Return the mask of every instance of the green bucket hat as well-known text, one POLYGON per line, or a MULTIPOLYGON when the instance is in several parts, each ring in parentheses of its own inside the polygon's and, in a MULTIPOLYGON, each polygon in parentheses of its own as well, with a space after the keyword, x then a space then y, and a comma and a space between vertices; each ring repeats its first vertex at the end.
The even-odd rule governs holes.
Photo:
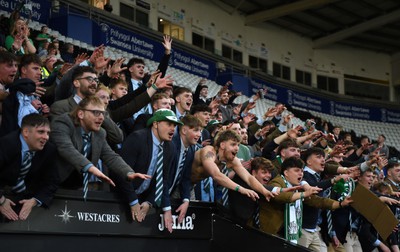
POLYGON ((177 124, 183 125, 183 123, 178 119, 173 111, 168 109, 158 109, 153 115, 147 122, 147 126, 149 127, 155 121, 159 122, 160 121, 169 121, 174 123, 177 124))

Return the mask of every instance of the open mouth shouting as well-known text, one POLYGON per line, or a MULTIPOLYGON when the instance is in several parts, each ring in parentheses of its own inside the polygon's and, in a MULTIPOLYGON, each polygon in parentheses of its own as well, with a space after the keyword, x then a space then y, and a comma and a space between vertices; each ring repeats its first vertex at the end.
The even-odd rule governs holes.
POLYGON ((174 133, 174 131, 171 131, 169 132, 168 133, 168 138, 170 141, 173 137, 174 133))
POLYGON ((300 176, 297 178, 298 184, 300 184, 302 180, 302 176, 300 176))
POLYGON ((97 130, 100 129, 101 125, 102 125, 102 121, 96 121, 95 124, 97 130))
POLYGON ((190 110, 192 103, 192 101, 188 101, 184 104, 186 104, 188 110, 190 110))

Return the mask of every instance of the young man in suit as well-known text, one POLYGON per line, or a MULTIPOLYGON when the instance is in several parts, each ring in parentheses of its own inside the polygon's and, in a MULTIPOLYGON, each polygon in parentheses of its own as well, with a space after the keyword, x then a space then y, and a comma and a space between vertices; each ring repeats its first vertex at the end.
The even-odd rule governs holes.
POLYGON ((125 163, 123 159, 113 151, 107 143, 105 138, 106 132, 101 127, 104 120, 105 109, 104 104, 98 97, 90 96, 81 101, 71 114, 63 114, 55 118, 52 123, 51 141, 56 145, 61 158, 60 164, 58 168, 62 185, 68 188, 74 189, 83 188, 83 198, 86 199, 89 188, 95 190, 100 190, 105 186, 102 182, 90 181, 90 175, 93 175, 101 181, 106 182, 114 186, 114 182, 106 175, 107 171, 102 171, 97 167, 100 158, 105 166, 119 176, 122 180, 143 179, 150 178, 145 174, 135 173, 129 165, 125 163))
POLYGON ((211 100, 211 98, 207 98, 208 94, 208 87, 209 86, 205 85, 206 81, 206 79, 201 79, 197 86, 194 94, 193 101, 194 105, 204 104, 208 106, 210 104, 211 100))
POLYGON ((48 119, 38 114, 31 114, 24 117, 22 121, 21 129, 10 133, 0 139, 0 213, 10 220, 26 220, 28 217, 33 207, 38 206, 49 207, 54 194, 58 187, 59 178, 55 164, 57 157, 57 151, 53 144, 48 142, 50 130, 48 119))
POLYGON ((191 197, 192 184, 191 183, 191 174, 192 166, 195 150, 195 146, 201 134, 202 126, 202 122, 197 118, 191 115, 187 115, 181 119, 182 124, 178 128, 178 134, 175 134, 172 140, 175 148, 175 166, 170 170, 168 182, 169 182, 169 192, 172 199, 179 199, 183 201, 176 211, 179 212, 178 223, 181 223, 186 214, 187 209, 189 205, 189 201, 191 197))
POLYGON ((143 180, 134 180, 131 182, 121 181, 121 190, 128 195, 128 201, 132 210, 132 219, 142 222, 151 207, 161 207, 164 213, 164 218, 165 226, 171 233, 173 223, 171 209, 168 182, 168 175, 173 167, 175 151, 171 141, 174 135, 176 125, 182 125, 182 122, 178 120, 173 111, 166 109, 158 109, 147 122, 148 128, 136 131, 129 135, 124 142, 121 151, 122 158, 131 166, 138 171, 152 177, 151 180, 141 181, 143 180))
POLYGON ((198 142, 200 148, 204 146, 212 144, 211 143, 211 136, 207 129, 206 128, 210 120, 211 116, 211 108, 209 107, 205 104, 196 104, 198 105, 194 105, 191 109, 191 114, 197 118, 202 122, 202 128, 201 136, 198 142))
MULTIPOLYGON (((305 163, 304 174, 304 180, 311 186, 316 186, 322 189, 317 196, 324 197, 323 191, 329 188, 342 178, 346 180, 348 179, 349 175, 345 174, 343 175, 337 176, 331 179, 322 179, 322 174, 325 169, 325 153, 323 149, 316 147, 312 147, 307 150, 302 154, 302 158, 305 163)), ((302 236, 299 240, 299 244, 309 248, 315 251, 320 251, 320 249, 327 249, 325 243, 322 239, 320 232, 319 219, 321 215, 321 211, 319 207, 316 207, 305 205, 304 208, 302 231, 302 236)))
MULTIPOLYGON (((128 84, 128 94, 133 92, 136 90, 140 90, 144 91, 147 83, 150 78, 149 74, 145 72, 145 63, 143 59, 134 57, 130 59, 127 64, 128 72, 127 80, 128 84)), ((162 78, 164 77, 168 67, 168 63, 170 58, 172 46, 172 38, 168 35, 164 35, 163 40, 163 44, 165 51, 163 56, 157 69, 161 73, 160 77, 162 78)), ((147 105, 133 115, 130 124, 133 124, 133 121, 141 114, 146 113, 151 110, 150 105, 147 105)))
MULTIPOLYGON (((128 94, 139 88, 148 81, 149 77, 146 73, 144 67, 145 69, 145 63, 143 59, 139 58, 132 58, 128 61, 127 66, 129 73, 127 77, 128 87, 128 94)), ((161 75, 160 77, 164 77, 168 66, 168 62, 170 57, 172 45, 172 38, 166 34, 163 38, 163 45, 165 49, 165 53, 161 60, 159 65, 157 69, 160 71, 161 75)))
MULTIPOLYGON (((247 197, 243 195, 235 193, 234 191, 229 191, 229 204, 232 211, 233 216, 242 224, 251 226, 255 228, 259 228, 259 206, 258 208, 259 201, 254 201, 247 197)), ((268 160, 262 157, 257 157, 252 159, 250 165, 250 171, 251 175, 255 178, 265 187, 272 192, 275 189, 271 186, 267 186, 267 183, 271 180, 274 167, 272 163, 268 160)), ((237 175, 232 180, 237 183, 242 187, 249 188, 237 175)), ((275 191, 279 192, 281 188, 276 188, 275 191)))
POLYGON ((179 87, 175 89, 173 94, 175 102, 175 105, 172 110, 173 110, 178 118, 182 118, 181 117, 186 115, 190 111, 193 101, 193 96, 191 90, 185 87, 179 87))

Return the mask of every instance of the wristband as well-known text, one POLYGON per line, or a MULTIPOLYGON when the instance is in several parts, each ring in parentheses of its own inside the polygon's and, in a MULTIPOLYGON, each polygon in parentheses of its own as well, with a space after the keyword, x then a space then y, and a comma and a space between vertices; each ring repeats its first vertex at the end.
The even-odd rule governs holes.
POLYGON ((304 197, 304 192, 301 192, 300 196, 300 200, 303 201, 304 197))
MULTIPOLYGON (((3 194, 2 198, 5 198, 0 202, 0 206, 3 206, 6 201, 6 198, 3 194)), ((0 199, 1 199, 1 198, 0 197, 0 199)))
POLYGON ((238 184, 235 188, 235 191, 238 192, 240 187, 238 184))
POLYGON ((339 207, 342 208, 343 206, 342 207, 342 203, 343 202, 339 201, 339 207))
POLYGON ((157 91, 160 89, 158 88, 154 83, 150 86, 157 91))
POLYGON ((281 186, 280 191, 281 194, 283 192, 283 188, 281 186))

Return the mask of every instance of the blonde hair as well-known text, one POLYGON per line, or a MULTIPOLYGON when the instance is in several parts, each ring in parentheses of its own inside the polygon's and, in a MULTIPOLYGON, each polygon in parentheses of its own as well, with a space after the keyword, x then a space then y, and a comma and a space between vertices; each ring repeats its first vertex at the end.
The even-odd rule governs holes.
POLYGON ((101 90, 105 91, 106 92, 111 96, 111 91, 108 87, 101 83, 100 83, 97 88, 96 91, 96 93, 100 91, 101 90))

